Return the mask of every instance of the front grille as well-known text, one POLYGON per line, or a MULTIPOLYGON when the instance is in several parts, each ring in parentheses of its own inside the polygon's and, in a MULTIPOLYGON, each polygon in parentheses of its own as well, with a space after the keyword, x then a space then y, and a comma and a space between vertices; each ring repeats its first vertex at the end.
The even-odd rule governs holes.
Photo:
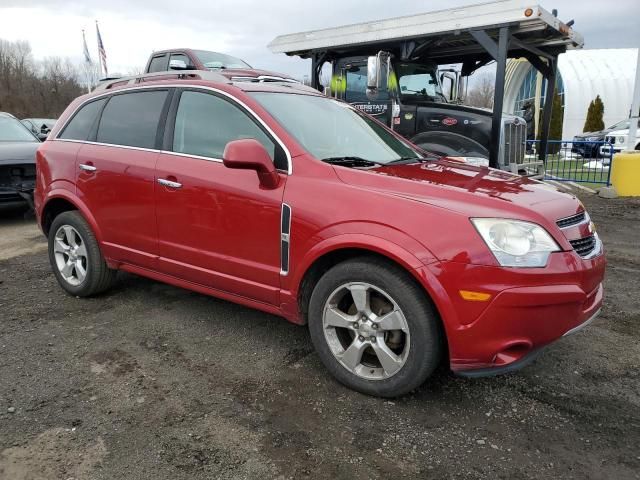
POLYGON ((570 240, 570 243, 576 252, 582 257, 586 257, 593 252, 595 248, 597 243, 596 239, 594 235, 590 235, 590 236, 575 240, 570 240))
POLYGON ((526 123, 518 121, 518 124, 505 122, 503 134, 503 163, 506 167, 511 163, 523 163, 526 149, 526 123))
POLYGON ((557 224, 559 228, 567 228, 572 226, 577 225, 585 221, 586 215, 584 211, 575 215, 564 218, 557 220, 556 224, 557 224))

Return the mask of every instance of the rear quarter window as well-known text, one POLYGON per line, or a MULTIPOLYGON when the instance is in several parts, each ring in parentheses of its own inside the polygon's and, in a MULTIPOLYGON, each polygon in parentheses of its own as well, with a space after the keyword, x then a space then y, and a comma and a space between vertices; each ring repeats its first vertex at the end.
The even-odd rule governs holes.
POLYGON ((112 96, 103 111, 97 132, 96 141, 100 143, 147 148, 154 148, 158 126, 168 91, 163 90, 126 93, 112 96))
POLYGON ((62 139, 70 139, 83 141, 87 140, 91 131, 94 126, 100 111, 107 100, 105 97, 86 104, 79 109, 71 119, 58 137, 62 139))

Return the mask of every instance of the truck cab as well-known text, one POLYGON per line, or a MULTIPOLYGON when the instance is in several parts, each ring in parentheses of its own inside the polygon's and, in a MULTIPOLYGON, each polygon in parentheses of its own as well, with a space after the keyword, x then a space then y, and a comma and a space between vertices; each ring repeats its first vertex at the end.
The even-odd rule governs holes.
POLYGON ((543 174, 557 69, 557 56, 569 49, 583 47, 583 37, 571 28, 573 21, 563 23, 557 17, 557 11, 549 12, 537 4, 519 0, 502 0, 480 4, 306 32, 279 35, 268 45, 272 52, 311 60, 311 85, 378 117, 411 141, 426 150, 448 156, 464 157, 469 162, 535 176, 543 174), (540 142, 536 158, 526 157, 526 121, 503 113, 504 89, 508 58, 528 60, 542 75, 549 86, 545 93, 544 111, 540 123, 540 142), (496 77, 493 111, 463 106, 464 88, 460 85, 477 70, 495 61, 496 77), (321 85, 320 75, 325 64, 330 64, 332 75, 331 85, 321 85), (447 95, 442 87, 444 82, 450 82, 447 95))
POLYGON ((296 81, 292 77, 278 73, 254 68, 245 61, 233 56, 224 53, 186 48, 176 48, 154 52, 149 58, 144 73, 157 73, 171 71, 175 72, 192 70, 211 71, 218 72, 235 81, 296 81))
MULTIPOLYGON (((381 121, 423 149, 444 156, 466 158, 471 164, 488 165, 492 110, 462 105, 463 95, 459 72, 449 68, 443 69, 434 63, 390 59, 382 88, 372 89, 368 83, 368 56, 351 56, 340 58, 334 62, 331 83, 327 93, 337 98, 344 100, 381 121)), ((525 142, 526 124, 522 118, 503 114, 502 125, 517 134, 518 139, 513 138, 520 146, 525 142)), ((508 164, 522 158, 525 148, 502 151, 501 164, 508 164)))

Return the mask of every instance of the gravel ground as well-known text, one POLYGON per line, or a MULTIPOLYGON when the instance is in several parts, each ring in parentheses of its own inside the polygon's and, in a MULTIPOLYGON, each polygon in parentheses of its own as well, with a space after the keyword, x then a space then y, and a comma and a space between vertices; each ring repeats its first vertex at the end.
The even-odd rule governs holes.
POLYGON ((31 220, 0 218, 0 479, 160 479, 369 478, 640 479, 640 295, 640 255, 636 246, 640 235, 640 200, 603 200, 590 195, 584 198, 609 252, 605 305, 601 316, 591 327, 548 348, 538 361, 517 374, 478 380, 460 379, 443 370, 416 393, 394 401, 362 396, 339 385, 328 376, 312 350, 307 330, 267 314, 123 273, 117 288, 99 298, 79 299, 63 294, 49 269, 44 241, 31 220))

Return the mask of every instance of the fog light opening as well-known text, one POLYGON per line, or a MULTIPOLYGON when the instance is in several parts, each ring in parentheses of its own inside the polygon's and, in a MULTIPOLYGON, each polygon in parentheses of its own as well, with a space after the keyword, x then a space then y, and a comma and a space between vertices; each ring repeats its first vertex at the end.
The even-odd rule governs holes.
POLYGON ((506 348, 499 352, 494 356, 493 363, 496 365, 507 365, 512 363, 521 359, 526 355, 532 350, 532 345, 528 342, 522 341, 510 345, 506 348))

